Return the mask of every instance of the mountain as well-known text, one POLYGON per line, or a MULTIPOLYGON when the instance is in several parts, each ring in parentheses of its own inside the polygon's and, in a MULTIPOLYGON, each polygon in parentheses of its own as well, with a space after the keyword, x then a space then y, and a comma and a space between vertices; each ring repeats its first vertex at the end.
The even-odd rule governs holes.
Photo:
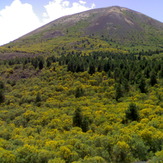
POLYGON ((37 29, 26 35, 4 46, 8 48, 7 52, 8 51, 18 51, 32 53, 40 53, 56 51, 59 53, 60 49, 70 50, 69 49, 79 50, 92 49, 89 47, 98 48, 96 47, 106 48, 110 47, 119 49, 139 51, 158 50, 163 50, 163 23, 162 23, 147 16, 138 12, 122 7, 115 6, 113 7, 95 9, 64 17, 57 19, 42 27, 37 29), (85 46, 88 44, 91 46, 85 46))
POLYGON ((83 36, 95 36, 101 39, 105 38, 106 39, 111 39, 119 43, 124 44, 129 43, 146 44, 148 45, 153 43, 161 46, 163 39, 163 23, 157 21, 151 18, 140 13, 126 8, 120 7, 114 6, 116 7, 112 7, 97 9, 95 9, 72 15, 63 17, 56 20, 38 29, 15 41, 15 43, 23 41, 28 42, 32 40, 33 43, 34 39, 36 42, 43 41, 51 40, 57 37, 61 37, 66 36, 70 37, 83 36))

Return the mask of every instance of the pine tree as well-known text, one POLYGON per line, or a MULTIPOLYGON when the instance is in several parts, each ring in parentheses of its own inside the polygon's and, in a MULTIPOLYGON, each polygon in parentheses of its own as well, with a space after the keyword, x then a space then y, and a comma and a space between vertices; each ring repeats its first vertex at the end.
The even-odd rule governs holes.
POLYGON ((75 97, 78 98, 84 95, 84 90, 81 88, 77 87, 75 91, 75 97))
POLYGON ((41 61, 40 59, 39 63, 38 67, 39 65, 39 70, 43 69, 44 65, 44 61, 42 59, 41 61))
POLYGON ((37 58, 36 58, 32 59, 31 65, 32 64, 36 70, 37 66, 38 68, 38 62, 37 58))
POLYGON ((110 67, 109 62, 108 62, 104 64, 104 71, 107 72, 109 71, 110 67))
POLYGON ((121 85, 119 84, 116 85, 116 91, 115 89, 116 93, 115 91, 115 98, 117 102, 119 99, 119 98, 123 97, 123 93, 121 87, 121 85))
POLYGON ((132 103, 131 103, 125 113, 126 115, 126 119, 133 121, 135 121, 139 120, 138 106, 137 108, 136 104, 132 103))
POLYGON ((46 60, 47 66, 48 67, 52 66, 51 65, 51 61, 50 60, 46 60))
POLYGON ((37 93, 36 100, 35 99, 36 103, 37 103, 41 101, 41 94, 39 93, 37 93))
POLYGON ((0 89, 4 89, 4 84, 1 80, 0 83, 0 89))
POLYGON ((73 120, 73 126, 80 127, 81 128, 83 132, 87 132, 89 128, 89 122, 88 118, 83 116, 81 112, 81 109, 79 108, 77 108, 74 113, 73 120))
POLYGON ((89 122, 87 117, 83 117, 81 127, 83 132, 87 132, 89 129, 89 122))
POLYGON ((129 86, 128 80, 126 80, 126 79, 122 77, 123 81, 122 79, 122 85, 125 92, 129 92, 130 87, 129 86))
POLYGON ((73 120, 73 126, 81 127, 82 125, 82 117, 83 119, 82 115, 81 110, 80 108, 77 108, 74 113, 73 120))
POLYGON ((151 86, 154 86, 156 83, 157 85, 157 82, 156 75, 153 71, 150 76, 150 82, 151 86))
POLYGON ((3 103, 5 101, 5 97, 3 92, 4 91, 0 90, 0 103, 3 103))
POLYGON ((89 69, 88 73, 92 75, 93 74, 95 73, 95 66, 94 65, 90 65, 89 68, 89 69))
POLYGON ((144 78, 141 78, 138 86, 141 92, 142 93, 146 93, 146 87, 145 89, 146 85, 145 80, 144 78))

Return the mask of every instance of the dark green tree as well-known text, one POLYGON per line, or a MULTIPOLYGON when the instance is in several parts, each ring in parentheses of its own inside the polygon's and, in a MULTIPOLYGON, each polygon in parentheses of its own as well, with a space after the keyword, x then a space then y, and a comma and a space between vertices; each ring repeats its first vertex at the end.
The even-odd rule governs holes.
POLYGON ((75 91, 75 97, 78 98, 84 95, 84 91, 83 88, 77 87, 75 91))
POLYGON ((87 132, 89 129, 89 121, 87 117, 83 117, 81 127, 83 132, 87 132))
POLYGON ((133 103, 131 103, 125 113, 126 115, 126 119, 133 121, 135 121, 139 120, 139 116, 138 109, 137 105, 133 103))
POLYGON ((34 66, 35 70, 38 66, 38 62, 37 58, 33 58, 31 62, 31 64, 34 66))
POLYGON ((123 81, 122 79, 122 85, 124 92, 129 92, 129 88, 130 89, 128 80, 127 80, 123 77, 122 76, 123 81))
POLYGON ((0 89, 4 89, 4 84, 1 80, 0 83, 0 89))
POLYGON ((115 88, 116 93, 115 91, 115 97, 116 101, 120 100, 118 99, 124 96, 123 95, 122 89, 120 84, 117 84, 115 88))
POLYGON ((146 93, 146 86, 145 79, 143 78, 141 78, 139 82, 138 86, 141 92, 142 93, 146 93))
POLYGON ((109 71, 110 67, 110 63, 108 62, 104 64, 104 71, 107 72, 109 71))
POLYGON ((153 72, 151 72, 150 79, 150 85, 153 86, 156 84, 157 84, 156 74, 153 72))
POLYGON ((44 61, 42 59, 41 61, 40 59, 39 63, 38 67, 39 65, 39 70, 43 69, 44 65, 44 61))
POLYGON ((79 108, 77 108, 74 113, 73 120, 73 126, 81 127, 82 125, 82 121, 83 117, 81 111, 81 109, 79 108))
POLYGON ((146 66, 146 68, 144 70, 144 74, 146 78, 149 78, 150 76, 150 67, 146 66))
POLYGON ((46 60, 47 67, 50 67, 51 65, 51 61, 50 60, 46 60))
POLYGON ((87 132, 89 129, 89 119, 88 118, 83 116, 81 112, 81 109, 79 108, 77 108, 74 113, 73 120, 73 126, 80 127, 81 128, 83 132, 87 132))
POLYGON ((83 64, 77 64, 76 68, 76 72, 84 72, 84 68, 83 64))
POLYGON ((117 80, 119 79, 120 73, 120 69, 116 68, 114 71, 114 79, 117 80))
POLYGON ((67 67, 67 71, 75 72, 74 66, 73 63, 68 63, 67 67))
POLYGON ((4 92, 1 90, 0 91, 0 103, 3 103, 5 100, 4 92))
POLYGON ((89 69, 88 73, 92 75, 93 74, 95 73, 95 66, 94 65, 90 65, 89 68, 89 69))
POLYGON ((37 103, 41 101, 41 94, 39 93, 37 93, 35 101, 37 103))
POLYGON ((100 63, 97 68, 97 71, 100 72, 103 70, 103 67, 101 63, 100 63))

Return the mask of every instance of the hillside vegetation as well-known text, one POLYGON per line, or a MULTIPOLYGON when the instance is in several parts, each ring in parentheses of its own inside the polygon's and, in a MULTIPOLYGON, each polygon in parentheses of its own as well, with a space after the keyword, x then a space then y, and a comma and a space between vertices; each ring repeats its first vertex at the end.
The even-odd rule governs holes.
POLYGON ((15 163, 39 162, 132 162, 140 160, 151 160, 151 162, 159 162, 162 158, 162 123, 163 92, 162 83, 163 72, 162 61, 163 61, 162 54, 158 54, 150 56, 147 54, 142 55, 110 53, 105 52, 94 52, 88 55, 76 54, 68 54, 58 58, 54 56, 16 59, 2 61, 0 68, 1 77, 0 92, 0 147, 0 162, 17 162, 15 163))
POLYGON ((144 161, 151 163, 161 163, 163 160, 163 120, 162 116, 163 112, 163 68, 162 33, 162 28, 159 22, 151 21, 156 25, 160 36, 153 32, 153 36, 145 34, 147 39, 137 39, 129 41, 131 37, 126 37, 126 41, 119 43, 123 39, 118 32, 116 37, 110 38, 104 33, 99 35, 98 30, 95 34, 87 33, 83 34, 79 29, 85 28, 90 29, 88 22, 76 24, 75 26, 70 25, 67 30, 64 25, 71 22, 75 21, 79 22, 92 14, 96 15, 96 20, 100 15, 113 15, 121 14, 128 15, 126 22, 131 23, 129 17, 136 19, 134 23, 144 19, 144 15, 139 14, 127 9, 116 7, 108 9, 94 10, 67 17, 64 17, 41 28, 24 37, 17 40, 0 48, 0 163, 105 163, 109 162, 114 163, 130 163, 144 161), (55 23, 61 25, 60 22, 63 22, 63 27, 52 27, 55 23), (54 28, 64 29, 62 31, 55 32, 54 28), (154 41, 152 42, 149 38, 150 36, 154 41), (51 28, 51 34, 48 32, 51 28))

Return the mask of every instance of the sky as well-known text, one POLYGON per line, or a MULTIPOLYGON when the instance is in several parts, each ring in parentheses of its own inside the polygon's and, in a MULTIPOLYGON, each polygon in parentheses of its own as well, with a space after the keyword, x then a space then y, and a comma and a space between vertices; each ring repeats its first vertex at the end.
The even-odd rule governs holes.
POLYGON ((45 24, 63 16, 68 15, 96 8, 100 8, 114 6, 119 6, 124 7, 140 12, 157 20, 163 22, 163 0, 0 0, 0 45, 5 44, 18 38, 41 26, 45 25, 45 24))

